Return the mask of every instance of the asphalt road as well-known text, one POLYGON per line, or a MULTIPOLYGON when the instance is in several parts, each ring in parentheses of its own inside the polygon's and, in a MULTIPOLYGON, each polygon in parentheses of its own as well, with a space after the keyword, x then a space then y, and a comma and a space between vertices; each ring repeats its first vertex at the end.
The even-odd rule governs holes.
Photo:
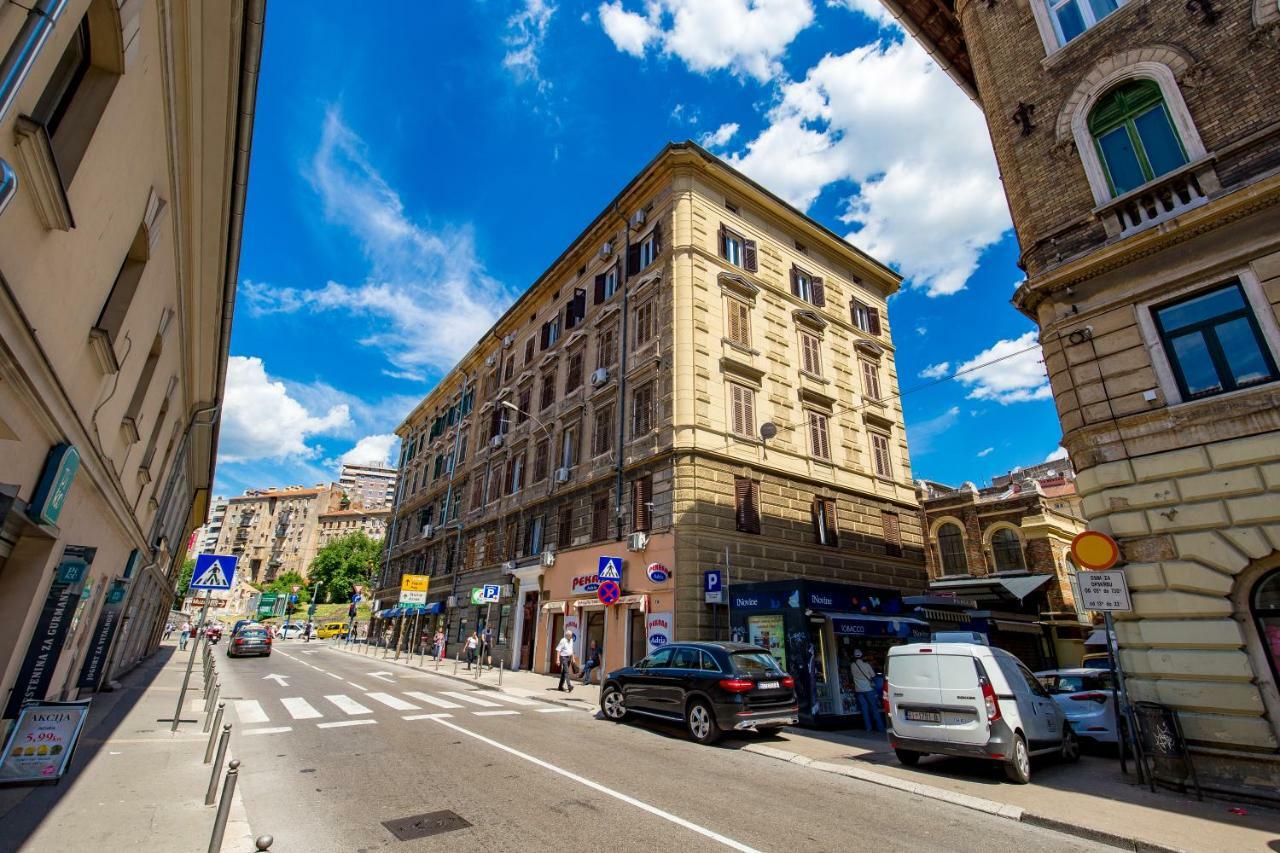
POLYGON ((710 748, 689 743, 677 727, 642 723, 615 724, 586 712, 476 689, 453 680, 297 641, 286 641, 268 658, 226 659, 223 643, 216 647, 228 720, 234 724, 232 756, 242 760, 240 781, 253 831, 276 836, 275 853, 369 851, 644 850, 877 851, 1103 851, 1111 848, 882 787, 779 762, 738 749, 741 740, 710 748), (383 823, 446 809, 471 825, 402 842, 383 823))

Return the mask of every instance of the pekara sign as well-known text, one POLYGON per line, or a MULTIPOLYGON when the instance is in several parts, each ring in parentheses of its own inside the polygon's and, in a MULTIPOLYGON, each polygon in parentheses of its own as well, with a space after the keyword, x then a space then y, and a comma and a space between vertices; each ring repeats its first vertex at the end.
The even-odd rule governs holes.
POLYGON ((646 633, 649 655, 659 648, 671 642, 673 638, 672 634, 673 616, 672 612, 657 612, 646 614, 646 633))
POLYGON ((571 581, 571 594, 576 595, 592 593, 596 593, 599 587, 600 580, 599 576, 595 574, 574 576, 571 581))
POLYGON ((88 713, 90 700, 72 702, 30 702, 22 707, 0 758, 0 784, 15 785, 57 782, 66 771, 88 713))

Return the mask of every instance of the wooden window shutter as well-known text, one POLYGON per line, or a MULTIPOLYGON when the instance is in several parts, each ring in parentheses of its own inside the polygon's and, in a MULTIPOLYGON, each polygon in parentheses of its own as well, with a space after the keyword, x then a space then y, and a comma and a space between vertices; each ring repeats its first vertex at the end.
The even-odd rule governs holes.
POLYGON ((632 481, 632 532, 648 532, 651 528, 651 509, 649 505, 652 497, 652 478, 648 476, 632 481))
POLYGON ((754 393, 749 389, 743 387, 741 390, 743 401, 743 435, 754 435, 754 393))
POLYGON ((651 233, 653 242, 653 253, 655 256, 661 252, 662 240, 662 230, 661 221, 655 223, 651 233))
POLYGON ((626 265, 627 269, 626 276, 629 278, 640 270, 640 243, 629 244, 627 250, 627 260, 626 265))
POLYGON ((900 521, 897 513, 882 511, 882 518, 883 536, 887 554, 891 556, 902 556, 900 521))
POLYGON ((812 304, 816 307, 825 307, 826 303, 825 298, 825 289, 823 279, 819 277, 811 277, 812 304))
POLYGON ((608 495, 601 495, 594 498, 592 508, 592 541, 600 541, 608 538, 608 495))
POLYGON ((877 336, 881 335, 881 329, 880 314, 878 308, 871 307, 867 307, 868 325, 868 332, 873 335, 877 336))
POLYGON ((758 271, 757 248, 756 241, 750 240, 743 240, 743 265, 746 270, 754 273, 758 271))
POLYGON ((735 477, 735 519, 737 531, 756 534, 760 533, 759 502, 759 483, 748 478, 740 477, 735 477))
POLYGON ((823 498, 827 529, 827 544, 834 546, 838 546, 839 536, 839 531, 836 507, 836 502, 834 498, 823 498))
POLYGON ((734 300, 727 300, 728 326, 728 335, 730 340, 737 343, 741 343, 740 313, 738 309, 739 304, 734 300))
POLYGON ((793 265, 790 271, 790 277, 791 291, 794 296, 800 297, 799 276, 798 269, 793 265))
POLYGON ((605 290, 606 274, 599 274, 595 276, 595 283, 594 304, 598 305, 602 304, 605 299, 605 290))
POLYGON ((541 332, 540 349, 545 350, 549 346, 550 334, 550 320, 542 325, 541 332))
POLYGON ((727 259, 727 253, 726 238, 727 234, 725 226, 721 223, 718 233, 718 252, 721 257, 727 259))

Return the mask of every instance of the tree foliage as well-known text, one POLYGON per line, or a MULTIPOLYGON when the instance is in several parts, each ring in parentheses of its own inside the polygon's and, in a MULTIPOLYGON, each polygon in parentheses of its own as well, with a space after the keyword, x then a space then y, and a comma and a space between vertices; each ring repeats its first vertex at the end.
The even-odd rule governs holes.
POLYGON ((309 576, 313 583, 320 582, 320 601, 327 603, 349 601, 356 584, 368 585, 378 569, 381 557, 381 543, 358 531, 331 542, 320 550, 310 565, 309 576))
POLYGON ((188 594, 195 566, 195 557, 188 557, 183 563, 175 589, 175 608, 180 610, 182 602, 188 594))
POLYGON ((298 594, 299 598, 297 604, 300 605, 309 602, 311 595, 307 585, 308 581, 299 573, 291 571, 279 575, 269 583, 262 587, 262 591, 279 593, 284 600, 293 593, 293 586, 299 586, 298 594))

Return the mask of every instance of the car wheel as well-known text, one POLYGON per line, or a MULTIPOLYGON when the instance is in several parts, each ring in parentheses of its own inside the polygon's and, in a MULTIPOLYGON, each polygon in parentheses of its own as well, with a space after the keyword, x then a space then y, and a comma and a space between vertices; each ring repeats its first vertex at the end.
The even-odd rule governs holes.
POLYGON ((1061 748, 1061 758, 1068 763, 1075 763, 1080 759, 1081 753, 1080 741, 1069 724, 1066 724, 1061 748))
POLYGON ((911 767, 916 766, 922 756, 922 753, 900 749, 895 749, 896 756, 901 764, 911 767))
POLYGON ((1030 757, 1028 748, 1025 739, 1020 733, 1014 737, 1012 753, 1010 760, 1004 767, 1006 776, 1010 781, 1020 784, 1025 784, 1029 783, 1031 775, 1030 757))
POLYGON ((712 710, 704 700, 696 700, 690 703, 686 711, 686 726, 692 738, 697 742, 705 745, 714 743, 721 736, 721 731, 715 720, 712 710))
POLYGON ((623 722, 629 715, 625 705, 624 694, 619 688, 613 685, 609 685, 605 689, 601 699, 601 706, 606 718, 615 722, 623 722))

